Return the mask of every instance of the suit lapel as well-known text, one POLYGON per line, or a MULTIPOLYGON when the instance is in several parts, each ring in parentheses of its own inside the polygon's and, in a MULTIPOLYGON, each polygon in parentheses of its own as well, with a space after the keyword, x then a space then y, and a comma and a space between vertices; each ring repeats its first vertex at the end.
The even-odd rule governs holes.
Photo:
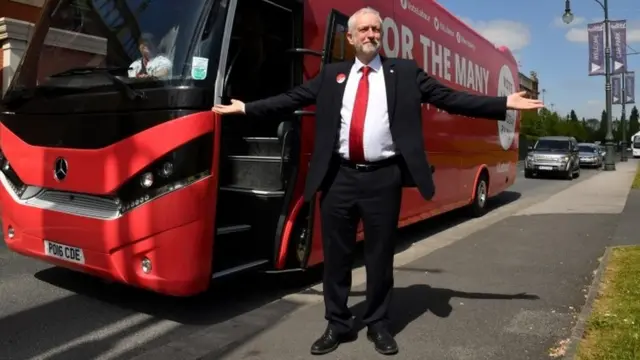
POLYGON ((394 68, 395 63, 392 60, 382 56, 381 60, 382 60, 386 94, 387 98, 387 105, 390 124, 394 119, 395 108, 396 102, 396 85, 397 75, 394 68))
POLYGON ((331 113, 336 114, 335 123, 336 125, 340 123, 340 111, 342 107, 342 102, 344 93, 346 86, 347 81, 350 74, 353 63, 346 61, 341 63, 337 68, 335 83, 333 90, 332 108, 336 110, 331 113), (343 80, 339 82, 339 77, 341 77, 344 76, 343 80))

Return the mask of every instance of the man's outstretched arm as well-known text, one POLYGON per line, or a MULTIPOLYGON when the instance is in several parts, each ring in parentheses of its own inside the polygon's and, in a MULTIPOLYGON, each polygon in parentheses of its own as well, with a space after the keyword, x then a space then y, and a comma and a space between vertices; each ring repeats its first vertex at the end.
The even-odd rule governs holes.
POLYGON ((260 117, 275 114, 286 114, 315 103, 317 97, 320 90, 322 79, 322 73, 307 82, 284 93, 267 98, 251 102, 245 103, 239 100, 232 99, 230 105, 215 105, 211 110, 222 115, 233 114, 244 114, 260 117))
POLYGON ((433 105, 450 113, 480 118, 484 118, 504 120, 508 109, 519 110, 531 110, 543 107, 543 103, 538 100, 524 98, 525 92, 514 93, 508 96, 492 96, 478 95, 456 90, 446 86, 433 77, 427 74, 421 69, 417 67, 416 80, 419 88, 422 94, 422 101, 433 105))

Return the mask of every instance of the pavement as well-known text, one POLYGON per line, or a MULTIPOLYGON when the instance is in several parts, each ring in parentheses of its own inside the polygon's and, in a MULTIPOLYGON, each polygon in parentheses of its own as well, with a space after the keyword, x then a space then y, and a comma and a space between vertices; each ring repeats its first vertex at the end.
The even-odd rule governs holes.
MULTIPOLYGON (((491 202, 492 210, 482 218, 468 220, 457 210, 401 231, 395 262, 396 282, 392 314, 393 326, 401 350, 398 359, 540 359, 548 357, 549 351, 561 351, 585 299, 586 290, 606 246, 616 243, 634 243, 633 226, 622 224, 628 210, 640 214, 640 195, 633 192, 627 197, 636 162, 632 160, 618 164, 617 172, 585 171, 575 181, 518 178, 514 186, 491 202)), ((9 253, 0 243, 0 359, 173 359, 308 359, 311 342, 324 331, 322 292, 317 271, 298 277, 251 275, 218 284, 208 293, 192 299, 169 299, 115 284, 108 284, 87 276, 56 268, 9 253)), ((362 359, 379 357, 361 331, 358 341, 343 345, 324 359, 362 359)), ((350 302, 356 315, 363 311, 364 268, 357 266, 353 272, 354 286, 350 302)))

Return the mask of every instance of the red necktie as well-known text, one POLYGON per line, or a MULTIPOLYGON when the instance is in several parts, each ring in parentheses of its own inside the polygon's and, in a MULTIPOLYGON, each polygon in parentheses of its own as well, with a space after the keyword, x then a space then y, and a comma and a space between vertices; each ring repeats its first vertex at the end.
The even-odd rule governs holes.
POLYGON ((369 86, 368 75, 371 69, 370 67, 365 66, 361 68, 362 76, 359 82, 356 94, 354 106, 351 119, 349 139, 349 158, 352 162, 359 163, 363 163, 365 160, 363 143, 364 127, 369 95, 369 86))

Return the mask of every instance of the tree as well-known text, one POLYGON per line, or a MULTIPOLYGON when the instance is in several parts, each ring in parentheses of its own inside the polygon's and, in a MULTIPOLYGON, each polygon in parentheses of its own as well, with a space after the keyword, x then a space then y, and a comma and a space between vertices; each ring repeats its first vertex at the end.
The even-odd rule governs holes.
POLYGON ((572 109, 570 113, 570 121, 578 122, 579 121, 577 116, 574 110, 572 109))
MULTIPOLYGON (((552 112, 546 108, 541 108, 538 112, 532 111, 525 111, 521 112, 521 119, 520 134, 529 139, 533 140, 541 136, 548 136, 557 135, 572 136, 581 141, 593 141, 593 131, 589 128, 590 122, 583 118, 583 121, 579 121, 576 113, 573 109, 566 117, 560 115, 556 112, 552 112)), ((597 125, 598 121, 594 119, 597 125)))
POLYGON ((544 135, 544 128, 541 117, 539 116, 538 112, 534 111, 522 111, 521 114, 521 125, 520 132, 531 137, 538 137, 544 135))
POLYGON ((597 135, 597 140, 602 141, 603 141, 604 143, 607 132, 607 122, 608 124, 607 118, 607 114, 606 110, 603 110, 601 116, 600 125, 596 137, 597 135))
POLYGON ((640 122, 638 108, 634 106, 631 111, 629 119, 629 134, 627 134, 631 136, 635 134, 639 131, 640 131, 640 122))

